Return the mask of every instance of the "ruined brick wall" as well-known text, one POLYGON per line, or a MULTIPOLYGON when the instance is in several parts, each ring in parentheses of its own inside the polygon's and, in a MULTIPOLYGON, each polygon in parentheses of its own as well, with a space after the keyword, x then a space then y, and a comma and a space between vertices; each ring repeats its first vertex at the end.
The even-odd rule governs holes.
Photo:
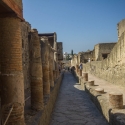
POLYGON ((90 51, 88 52, 82 52, 78 54, 78 60, 79 64, 80 62, 84 63, 88 62, 89 57, 90 59, 94 59, 94 54, 95 56, 94 51, 90 51))
POLYGON ((74 55, 74 57, 72 59, 72 66, 76 66, 78 63, 78 55, 74 55))
POLYGON ((123 32, 119 38, 118 42, 116 44, 109 55, 108 58, 101 61, 94 61, 90 63, 84 64, 84 71, 89 72, 93 74, 110 82, 114 84, 117 84, 125 87, 125 32, 123 32))
POLYGON ((63 60, 63 46, 62 42, 57 42, 57 46, 58 56, 58 60, 63 60))
POLYGON ((119 40, 119 37, 123 34, 121 33, 125 32, 125 19, 124 19, 118 23, 117 26, 118 38, 119 40))
POLYGON ((81 53, 78 53, 78 64, 80 64, 82 60, 81 59, 81 53))
POLYGON ((110 54, 111 50, 112 50, 116 43, 102 43, 95 45, 94 49, 95 51, 95 60, 99 61, 103 60, 102 54, 110 54))
POLYGON ((24 85, 25 89, 29 88, 30 86, 30 76, 29 71, 30 73, 29 69, 30 71, 29 66, 30 66, 29 63, 30 59, 29 54, 29 42, 28 37, 29 33, 31 30, 31 25, 27 22, 21 22, 21 27, 22 41, 22 52, 23 52, 22 54, 23 62, 22 61, 23 65, 24 81, 24 85))
POLYGON ((95 60, 98 60, 99 54, 99 44, 95 45, 94 49, 95 51, 95 60))
POLYGON ((54 37, 52 36, 50 37, 48 37, 49 44, 50 44, 53 49, 54 45, 54 37))

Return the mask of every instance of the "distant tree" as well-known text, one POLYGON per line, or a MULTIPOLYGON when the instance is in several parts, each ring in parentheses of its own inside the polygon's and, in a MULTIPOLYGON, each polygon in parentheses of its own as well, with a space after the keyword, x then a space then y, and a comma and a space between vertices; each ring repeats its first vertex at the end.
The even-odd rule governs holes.
POLYGON ((71 60, 69 53, 66 57, 66 60, 71 60))
POLYGON ((71 50, 71 54, 73 57, 73 50, 71 50))
POLYGON ((73 50, 71 50, 71 59, 74 55, 73 50))

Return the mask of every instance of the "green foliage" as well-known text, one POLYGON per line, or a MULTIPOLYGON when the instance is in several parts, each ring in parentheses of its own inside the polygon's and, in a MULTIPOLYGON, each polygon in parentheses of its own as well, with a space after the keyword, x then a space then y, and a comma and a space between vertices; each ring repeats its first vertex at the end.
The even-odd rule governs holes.
POLYGON ((69 57, 69 53, 66 57, 66 60, 71 60, 70 55, 69 57))
POLYGON ((71 50, 71 54, 73 57, 73 50, 71 50))

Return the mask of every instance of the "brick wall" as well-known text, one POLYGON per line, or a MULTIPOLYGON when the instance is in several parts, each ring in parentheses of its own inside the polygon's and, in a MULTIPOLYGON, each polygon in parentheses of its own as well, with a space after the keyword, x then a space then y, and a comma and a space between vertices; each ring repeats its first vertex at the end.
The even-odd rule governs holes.
POLYGON ((23 67, 24 79, 24 85, 25 89, 29 88, 30 86, 30 73, 29 75, 30 71, 29 65, 30 67, 29 63, 30 59, 29 54, 29 42, 28 37, 29 33, 31 30, 31 25, 27 22, 21 22, 21 27, 22 41, 22 51, 23 53, 22 54, 23 58, 22 56, 23 60, 22 59, 23 63, 23 67))
POLYGON ((58 60, 63 60, 63 46, 62 42, 57 42, 57 46, 58 56, 58 60))

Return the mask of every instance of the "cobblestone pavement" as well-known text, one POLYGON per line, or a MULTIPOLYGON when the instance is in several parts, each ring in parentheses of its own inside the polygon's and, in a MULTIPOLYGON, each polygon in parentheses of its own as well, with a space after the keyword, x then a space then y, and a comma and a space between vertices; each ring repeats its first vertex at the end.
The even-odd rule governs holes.
POLYGON ((53 111, 50 123, 50 125, 108 125, 108 124, 104 118, 93 103, 92 102, 84 90, 81 90, 80 85, 77 83, 75 79, 70 72, 65 72, 61 87, 60 88, 59 95, 58 95, 54 110, 53 111))

